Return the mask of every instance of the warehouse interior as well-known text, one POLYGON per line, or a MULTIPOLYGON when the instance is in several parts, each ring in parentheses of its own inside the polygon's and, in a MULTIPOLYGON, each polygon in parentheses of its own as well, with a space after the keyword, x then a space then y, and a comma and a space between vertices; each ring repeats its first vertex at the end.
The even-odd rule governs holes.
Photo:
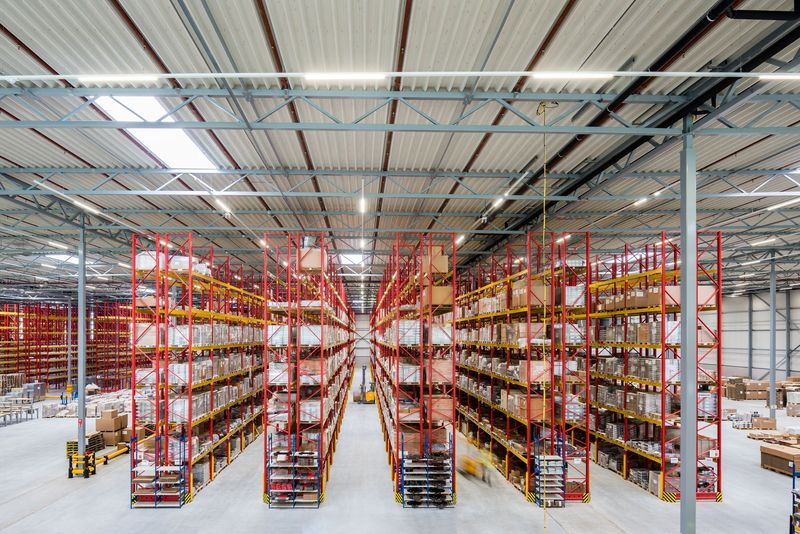
POLYGON ((800 276, 800 2, 793 0, 607 0, 225 0, 0 0, 0 454, 6 489, 0 493, 0 531, 99 529, 121 532, 227 528, 284 532, 606 532, 770 532, 800 531, 800 276))

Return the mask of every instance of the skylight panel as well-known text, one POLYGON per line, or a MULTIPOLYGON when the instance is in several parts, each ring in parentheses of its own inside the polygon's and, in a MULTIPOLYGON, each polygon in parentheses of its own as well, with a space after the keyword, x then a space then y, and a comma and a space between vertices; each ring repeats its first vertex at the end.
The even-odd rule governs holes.
MULTIPOLYGON (((130 128, 126 130, 167 165, 172 168, 193 169, 217 169, 216 165, 212 163, 200 148, 188 135, 183 129, 160 129, 130 128)), ((166 115, 167 111, 155 97, 131 96, 120 96, 116 97, 104 96, 96 99, 96 104, 115 120, 129 122, 157 121, 166 115)), ((175 122, 172 116, 164 118, 162 122, 175 122)))

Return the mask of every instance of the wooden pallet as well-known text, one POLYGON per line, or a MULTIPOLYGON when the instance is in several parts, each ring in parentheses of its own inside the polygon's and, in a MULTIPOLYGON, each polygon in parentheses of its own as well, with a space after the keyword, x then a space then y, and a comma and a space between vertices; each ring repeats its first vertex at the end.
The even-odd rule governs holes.
POLYGON ((761 467, 764 469, 783 475, 787 476, 791 476, 792 475, 788 472, 787 472, 777 469, 773 467, 767 466, 762 465, 761 467))

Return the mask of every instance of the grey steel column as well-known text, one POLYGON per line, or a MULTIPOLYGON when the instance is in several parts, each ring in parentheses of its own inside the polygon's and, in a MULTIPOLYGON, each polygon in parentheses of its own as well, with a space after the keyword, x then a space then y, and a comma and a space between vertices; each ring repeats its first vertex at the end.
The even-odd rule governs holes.
POLYGON ((681 275, 680 279, 681 309, 680 315, 681 327, 681 369, 680 488, 680 533, 685 534, 696 534, 696 476, 697 460, 696 445, 697 423, 697 352, 696 345, 697 299, 696 287, 697 279, 697 230, 696 207, 696 158, 694 146, 694 137, 691 131, 691 116, 684 118, 683 131, 683 149, 681 153, 681 212, 681 275))
POLYGON ((85 213, 80 216, 81 224, 79 234, 77 277, 78 283, 78 320, 76 326, 78 330, 78 415, 78 456, 85 455, 86 414, 85 404, 86 396, 86 336, 85 319, 86 303, 85 282, 86 278, 85 237, 85 213))
POLYGON ((67 322, 67 376, 67 385, 73 385, 72 376, 72 347, 71 343, 72 337, 72 302, 71 295, 68 299, 67 322))
POLYGON ((770 418, 775 418, 776 406, 776 394, 775 390, 776 380, 776 323, 777 309, 776 275, 775 252, 772 250, 770 265, 770 302, 769 319, 770 323, 769 352, 770 363, 769 374, 769 402, 770 418))
POLYGON ((748 372, 747 377, 753 379, 753 296, 751 292, 748 296, 748 372))
POLYGON ((786 343, 785 348, 786 352, 785 361, 785 378, 788 380, 791 375, 791 356, 792 352, 791 341, 791 290, 787 289, 785 296, 786 308, 785 314, 786 324, 785 341, 786 343))

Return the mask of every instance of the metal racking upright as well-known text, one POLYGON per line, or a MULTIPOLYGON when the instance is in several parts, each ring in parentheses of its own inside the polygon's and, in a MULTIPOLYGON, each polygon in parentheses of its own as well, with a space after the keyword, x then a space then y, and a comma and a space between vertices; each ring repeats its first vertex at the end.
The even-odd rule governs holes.
POLYGON ((21 337, 19 304, 13 303, 5 303, 0 306, 0 373, 27 373, 26 363, 20 356, 20 345, 21 337))
POLYGON ((132 275, 132 392, 131 493, 131 507, 179 507, 190 501, 195 493, 211 482, 259 434, 263 392, 262 355, 263 296, 244 287, 242 280, 231 279, 227 258, 214 258, 212 248, 194 249, 191 235, 133 235, 132 275))
POLYGON ((348 304, 344 286, 328 253, 324 235, 266 234, 264 238, 264 348, 265 376, 264 421, 267 434, 264 444, 263 500, 272 508, 317 508, 325 499, 325 491, 347 402, 355 361, 355 335, 353 310, 348 304))
POLYGON ((397 501, 405 507, 449 507, 456 503, 455 456, 455 325, 454 321, 456 246, 455 235, 451 233, 398 233, 379 290, 376 305, 371 316, 371 365, 377 388, 378 407, 397 501))
MULTIPOLYGON (((659 240, 633 252, 626 245, 623 254, 597 257, 592 264, 594 278, 590 287, 594 304, 590 362, 592 384, 590 430, 596 444, 595 461, 637 484, 665 501, 674 502, 679 499, 681 406, 680 401, 681 354, 686 349, 680 345, 680 268, 681 256, 677 236, 670 238, 663 232, 659 240)), ((721 234, 712 232, 698 234, 697 261, 697 324, 690 326, 697 329, 697 366, 697 462, 692 468, 697 472, 697 498, 703 500, 721 500, 721 316, 721 234)))

